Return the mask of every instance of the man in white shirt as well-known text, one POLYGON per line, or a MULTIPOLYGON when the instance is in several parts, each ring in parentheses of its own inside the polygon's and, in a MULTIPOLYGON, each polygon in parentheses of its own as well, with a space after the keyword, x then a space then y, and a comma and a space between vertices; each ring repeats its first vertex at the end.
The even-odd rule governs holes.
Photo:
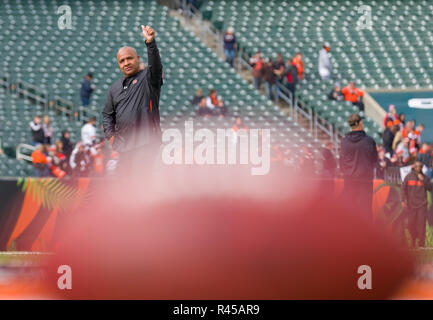
POLYGON ((94 125, 96 124, 96 119, 95 117, 91 117, 88 122, 82 127, 81 132, 81 140, 83 144, 84 145, 88 145, 88 146, 92 145, 94 140, 96 137, 96 129, 94 125))
POLYGON ((319 73, 322 80, 326 80, 330 79, 331 73, 331 68, 332 68, 330 59, 329 55, 330 47, 329 43, 325 43, 323 46, 323 49, 320 50, 319 57, 319 73))

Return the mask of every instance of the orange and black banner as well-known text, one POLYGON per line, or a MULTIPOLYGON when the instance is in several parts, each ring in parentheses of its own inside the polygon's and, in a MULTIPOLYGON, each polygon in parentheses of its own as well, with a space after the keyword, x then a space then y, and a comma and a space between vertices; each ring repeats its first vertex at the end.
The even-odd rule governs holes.
POLYGON ((18 178, 20 179, 0 180, 0 251, 50 251, 55 242, 51 241, 55 238, 57 228, 73 210, 79 206, 88 191, 90 179, 84 178, 73 180, 62 180, 51 178, 42 179, 40 178, 18 178))
MULTIPOLYGON (((86 199, 97 184, 104 183, 104 179, 95 179, 83 178, 70 180, 50 178, 29 178, 7 179, 0 180, 0 251, 50 251, 56 248, 56 234, 62 225, 67 224, 68 220, 86 199)), ((387 185, 381 180, 375 180, 373 186, 374 190, 372 208, 374 220, 385 210, 391 211, 393 203, 398 203, 398 195, 392 186, 387 185)), ((341 194, 344 186, 344 180, 329 181, 333 186, 333 191, 336 195, 341 194)))

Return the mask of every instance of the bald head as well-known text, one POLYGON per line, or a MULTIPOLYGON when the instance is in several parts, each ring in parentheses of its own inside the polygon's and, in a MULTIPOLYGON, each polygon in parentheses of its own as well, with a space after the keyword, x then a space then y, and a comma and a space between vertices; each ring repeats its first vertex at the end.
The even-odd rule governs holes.
POLYGON ((117 61, 120 69, 125 76, 125 77, 129 77, 134 75, 140 70, 139 67, 140 62, 139 59, 140 58, 137 53, 135 49, 131 47, 126 46, 121 48, 120 48, 117 53, 117 61))

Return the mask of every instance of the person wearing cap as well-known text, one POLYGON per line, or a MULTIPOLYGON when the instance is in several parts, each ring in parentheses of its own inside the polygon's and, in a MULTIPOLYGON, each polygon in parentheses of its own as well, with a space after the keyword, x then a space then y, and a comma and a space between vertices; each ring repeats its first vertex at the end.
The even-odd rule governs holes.
POLYGON ((375 141, 365 133, 363 125, 363 118, 357 114, 353 114, 348 117, 348 122, 351 128, 351 132, 347 133, 341 142, 340 155, 340 166, 344 179, 344 190, 343 195, 345 200, 350 201, 349 206, 363 215, 363 217, 372 220, 372 210, 371 212, 372 202, 373 180, 374 168, 378 159, 378 155, 375 141))
POLYGON ((92 79, 93 79, 93 75, 92 73, 88 73, 84 78, 81 84, 80 94, 82 105, 83 106, 87 107, 90 103, 90 98, 92 93, 94 89, 94 87, 91 83, 92 79))
POLYGON ((343 101, 344 99, 344 95, 342 94, 340 84, 337 82, 332 90, 328 95, 328 99, 330 100, 339 101, 343 101))
POLYGON ((230 64, 231 67, 233 67, 233 62, 235 57, 236 43, 236 38, 234 33, 234 29, 233 27, 229 27, 223 37, 224 47, 224 51, 226 59, 226 62, 230 64))
POLYGON ((318 68, 320 76, 322 80, 326 80, 330 79, 331 75, 331 70, 332 68, 329 54, 330 48, 330 44, 326 42, 323 46, 319 53, 318 68))
POLYGON ((422 173, 423 163, 417 160, 414 164, 410 173, 406 175, 401 188, 402 206, 405 210, 404 214, 408 220, 408 226, 413 242, 414 247, 424 247, 425 241, 427 210, 427 191, 432 191, 432 184, 429 178, 422 173))

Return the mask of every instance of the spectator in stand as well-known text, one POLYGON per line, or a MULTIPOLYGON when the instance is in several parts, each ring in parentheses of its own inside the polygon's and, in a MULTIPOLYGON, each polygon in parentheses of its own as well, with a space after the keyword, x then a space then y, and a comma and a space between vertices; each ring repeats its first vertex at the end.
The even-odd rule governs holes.
POLYGON ((405 210, 405 214, 408 219, 408 225, 412 239, 412 245, 416 248, 425 246, 426 223, 428 199, 427 198, 427 191, 432 191, 432 185, 429 177, 425 176, 422 172, 423 164, 418 160, 413 166, 412 170, 405 178, 401 188, 402 206, 405 210))
POLYGON ((192 100, 192 104, 195 106, 197 106, 201 101, 203 97, 203 92, 201 88, 198 88, 196 91, 194 96, 192 100))
POLYGON ((286 79, 286 88, 291 92, 292 96, 292 102, 294 105, 295 101, 295 98, 296 86, 298 82, 298 73, 296 65, 293 63, 293 59, 289 58, 287 62, 286 79))
POLYGON ((62 143, 62 151, 66 158, 66 161, 69 165, 69 159, 71 154, 73 150, 73 145, 70 140, 70 133, 66 130, 65 129, 62 133, 62 136, 60 140, 62 143))
POLYGON ((315 163, 314 156, 310 149, 308 147, 304 146, 305 147, 302 147, 303 152, 303 156, 300 157, 299 161, 300 169, 303 174, 308 177, 311 177, 315 175, 315 163))
POLYGON ((240 130, 245 130, 243 131, 248 132, 249 130, 248 126, 243 123, 242 119, 238 116, 235 119, 235 123, 232 128, 233 132, 232 139, 232 143, 237 145, 239 133, 240 130))
POLYGON ((224 51, 226 59, 226 61, 232 68, 233 66, 234 59, 235 57, 237 43, 236 45, 236 36, 235 36, 233 27, 229 27, 223 37, 224 47, 224 51))
POLYGON ((40 116, 36 115, 29 125, 30 125, 32 136, 32 145, 34 146, 38 144, 44 144, 45 140, 45 138, 40 116))
POLYGON ((227 111, 227 109, 225 105, 223 100, 221 99, 219 100, 218 100, 216 108, 213 111, 213 115, 218 116, 221 118, 222 118, 226 115, 227 111))
POLYGON ((207 106, 207 99, 203 97, 198 105, 197 114, 202 117, 210 117, 212 114, 212 109, 209 109, 207 106))
POLYGON ((319 53, 319 57, 318 66, 319 74, 322 80, 329 80, 331 77, 331 70, 332 68, 329 53, 330 49, 330 45, 326 42, 323 46, 319 53))
POLYGON ((80 95, 82 104, 82 106, 87 106, 91 103, 90 102, 91 95, 95 88, 91 83, 92 79, 93 79, 93 75, 92 73, 88 73, 84 78, 81 83, 80 95))
POLYGON ((427 172, 425 173, 429 176, 430 180, 433 176, 432 167, 432 157, 431 150, 430 146, 426 143, 424 142, 421 147, 418 154, 417 160, 421 162, 427 168, 427 172))
POLYGON ((387 123, 389 119, 390 120, 393 122, 393 125, 395 121, 398 120, 398 117, 395 106, 392 104, 390 104, 388 108, 389 108, 389 110, 384 119, 384 126, 387 127, 387 123))
POLYGON ((67 159, 64 153, 63 152, 63 143, 60 141, 62 140, 57 140, 54 147, 54 152, 52 160, 53 164, 57 167, 66 172, 68 168, 68 164, 67 159))
POLYGON ((91 164, 91 160, 89 155, 86 151, 85 146, 80 142, 78 142, 75 147, 71 155, 69 163, 70 167, 72 170, 72 175, 76 177, 83 177, 88 176, 90 170, 91 164))
POLYGON ((140 70, 145 70, 146 68, 146 64, 144 62, 140 62, 139 67, 140 70))
POLYGON ((304 78, 304 68, 303 55, 303 54, 299 52, 297 53, 296 53, 293 59, 293 63, 296 67, 298 72, 298 78, 299 80, 303 80, 304 78))
POLYGON ((47 157, 44 153, 44 146, 41 144, 37 144, 36 149, 32 152, 31 156, 32 160, 32 163, 34 167, 34 175, 37 177, 46 177, 50 176, 50 174, 49 163, 47 157))
POLYGON ((81 139, 82 143, 86 146, 90 146, 93 145, 94 141, 96 138, 96 130, 95 126, 96 122, 96 118, 95 117, 91 117, 87 123, 82 127, 81 132, 81 139))
POLYGON ((209 95, 206 100, 206 104, 208 108, 212 110, 217 106, 218 100, 222 100, 221 99, 218 95, 217 91, 215 89, 211 89, 209 93, 209 95))
POLYGON ((260 90, 262 82, 263 76, 263 72, 264 60, 261 55, 261 51, 257 51, 255 55, 250 58, 249 63, 253 68, 252 73, 253 78, 254 86, 257 90, 260 90))
POLYGON ((407 121, 401 131, 401 134, 402 138, 408 137, 408 134, 413 131, 413 130, 415 126, 415 122, 414 120, 411 120, 407 121))
POLYGON ((404 113, 400 113, 398 116, 399 123, 400 129, 404 129, 403 128, 405 125, 405 115, 404 113))
POLYGON ((266 83, 265 84, 265 88, 266 96, 271 100, 275 100, 276 98, 277 92, 276 88, 277 84, 276 76, 274 72, 274 69, 273 64, 271 59, 267 58, 264 65, 263 70, 263 78, 266 83))
POLYGON ((348 86, 342 89, 342 94, 343 94, 346 101, 350 101, 352 104, 357 106, 360 110, 360 111, 364 111, 364 105, 362 101, 362 98, 364 94, 364 92, 356 87, 353 81, 351 81, 348 86))
POLYGON ((329 100, 342 101, 344 100, 344 96, 341 91, 341 88, 339 83, 336 83, 335 86, 329 94, 328 97, 329 100))
POLYGON ((383 146, 385 153, 389 154, 391 157, 394 151, 392 146, 396 132, 398 131, 398 127, 397 125, 393 125, 393 121, 392 119, 388 119, 386 124, 386 128, 382 136, 383 146))
POLYGON ((283 56, 280 52, 279 54, 278 52, 276 60, 273 64, 273 67, 276 80, 276 98, 278 102, 280 91, 279 85, 281 84, 282 85, 285 72, 285 65, 284 61, 283 56))
POLYGON ((347 133, 341 142, 340 167, 344 177, 344 185, 343 198, 351 208, 356 208, 359 212, 367 221, 372 222, 372 212, 373 180, 374 168, 377 162, 378 157, 376 145, 375 141, 364 132, 363 127, 363 118, 357 114, 353 114, 348 118, 348 122, 351 128, 351 132, 347 133))
POLYGON ((402 139, 402 141, 397 145, 396 152, 397 156, 400 164, 404 166, 408 164, 410 160, 411 155, 409 149, 409 138, 406 137, 402 139))
POLYGON ((42 126, 44 133, 44 144, 52 145, 51 144, 51 142, 53 134, 53 127, 52 127, 50 119, 48 115, 44 115, 43 118, 42 122, 42 126))
POLYGON ((424 126, 423 124, 419 124, 415 129, 414 132, 416 137, 416 141, 417 147, 418 148, 420 147, 422 142, 421 139, 421 135, 424 130, 424 126))
POLYGON ((332 142, 327 142, 325 148, 322 148, 322 152, 323 161, 322 165, 323 171, 322 173, 324 178, 326 178, 333 179, 335 175, 335 171, 337 167, 337 164, 334 155, 332 151, 333 146, 332 142))
POLYGON ((376 164, 376 178, 379 179, 384 179, 385 177, 385 172, 387 168, 393 166, 390 160, 390 159, 385 156, 385 150, 382 148, 380 148, 378 152, 378 160, 376 164))

